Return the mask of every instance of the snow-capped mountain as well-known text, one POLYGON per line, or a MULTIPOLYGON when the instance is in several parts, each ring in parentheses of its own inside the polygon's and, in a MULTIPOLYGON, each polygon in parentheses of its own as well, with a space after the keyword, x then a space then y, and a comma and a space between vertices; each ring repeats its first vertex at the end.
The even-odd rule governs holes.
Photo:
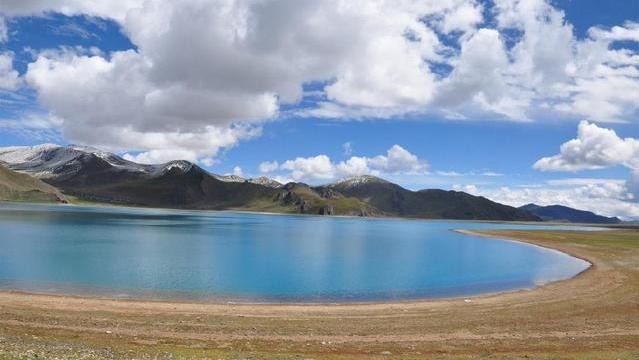
POLYGON ((212 174, 215 178, 221 181, 228 182, 233 182, 242 183, 247 181, 246 179, 240 176, 235 175, 231 174, 227 175, 222 175, 212 174))
POLYGON ((252 183, 273 188, 280 188, 284 185, 283 184, 277 181, 267 177, 263 176, 255 178, 253 178, 249 179, 248 181, 252 183))
POLYGON ((93 148, 74 145, 62 146, 51 144, 45 144, 33 146, 20 146, 0 148, 0 160, 8 165, 11 169, 29 173, 34 176, 45 179, 58 176, 79 170, 86 161, 86 156, 93 156, 102 160, 112 166, 124 170, 139 172, 147 172, 152 171, 152 167, 147 165, 138 164, 124 159, 114 154, 106 152, 93 148))
MULTIPOLYGON (((133 173, 151 176, 160 176, 172 171, 177 171, 185 173, 192 169, 193 163, 183 160, 176 160, 161 164, 148 165, 136 163, 125 159, 115 154, 87 146, 74 145, 62 146, 54 144, 43 144, 34 146, 16 146, 0 148, 0 163, 4 163, 10 168, 14 170, 28 173, 36 177, 44 179, 65 176, 69 177, 80 171, 90 163, 94 162, 98 159, 107 164, 115 171, 133 173)), ((210 173, 210 175, 220 181, 232 183, 241 183, 248 182, 274 188, 281 187, 280 183, 266 177, 248 179, 235 175, 219 175, 210 173)))

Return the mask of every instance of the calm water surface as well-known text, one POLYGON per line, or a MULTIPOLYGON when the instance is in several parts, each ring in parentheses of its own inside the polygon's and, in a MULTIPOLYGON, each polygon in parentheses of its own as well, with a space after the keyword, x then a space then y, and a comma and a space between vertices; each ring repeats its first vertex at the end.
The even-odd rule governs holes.
POLYGON ((455 233, 451 229, 583 229, 576 227, 484 223, 478 222, 343 218, 249 214, 241 213, 5 204, 0 206, 0 288, 60 293, 93 294, 117 297, 220 299, 251 301, 347 301, 403 299, 455 296, 531 287, 551 281, 569 278, 588 268, 589 263, 559 252, 516 242, 491 239, 455 233))

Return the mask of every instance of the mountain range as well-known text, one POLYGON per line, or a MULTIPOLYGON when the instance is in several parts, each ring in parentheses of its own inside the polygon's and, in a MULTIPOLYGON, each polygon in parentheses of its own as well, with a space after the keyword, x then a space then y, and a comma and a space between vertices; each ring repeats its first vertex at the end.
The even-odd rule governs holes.
POLYGON ((526 208, 517 208, 497 203, 488 199, 463 192, 432 189, 413 191, 374 176, 358 176, 321 186, 311 186, 301 183, 282 184, 266 177, 247 179, 233 175, 219 175, 211 173, 191 162, 179 160, 153 165, 135 163, 112 153, 89 147, 71 145, 67 146, 45 144, 31 147, 12 147, 0 148, 0 163, 9 168, 4 170, 23 176, 30 175, 36 183, 47 186, 61 196, 82 201, 135 206, 220 210, 224 209, 330 215, 391 216, 415 218, 523 221, 540 221, 545 218, 526 208))
POLYGON ((580 223, 607 224, 618 224, 622 222, 618 217, 607 217, 596 214, 592 212, 574 209, 569 207, 559 205, 541 206, 534 204, 528 204, 518 208, 527 211, 539 217, 545 221, 561 222, 580 223))

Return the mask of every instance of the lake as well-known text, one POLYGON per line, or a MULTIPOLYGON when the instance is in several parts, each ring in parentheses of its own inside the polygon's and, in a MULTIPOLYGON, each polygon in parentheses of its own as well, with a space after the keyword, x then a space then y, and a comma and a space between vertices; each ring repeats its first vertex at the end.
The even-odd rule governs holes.
POLYGON ((557 251, 512 241, 485 238, 457 233, 453 229, 524 229, 597 230, 572 226, 529 225, 463 221, 381 219, 258 214, 227 212, 43 205, 1 204, 0 209, 0 288, 50 293, 90 295, 125 298, 178 299, 240 301, 283 301, 306 302, 365 301, 450 297, 534 287, 548 282, 570 278, 589 267, 589 263, 557 251))

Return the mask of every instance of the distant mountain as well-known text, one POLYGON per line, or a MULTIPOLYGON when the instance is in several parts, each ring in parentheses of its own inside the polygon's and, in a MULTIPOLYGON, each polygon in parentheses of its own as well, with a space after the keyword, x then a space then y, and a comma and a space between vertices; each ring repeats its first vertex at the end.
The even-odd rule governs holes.
POLYGON ((248 179, 249 182, 273 188, 279 188, 283 186, 283 184, 277 181, 264 176, 260 177, 248 179))
POLYGON ((47 203, 54 202, 67 202, 62 194, 53 187, 27 174, 19 173, 9 169, 0 163, 0 200, 5 201, 14 201, 43 202, 47 203))
POLYGON ((528 204, 518 208, 539 216, 543 221, 549 221, 579 223, 610 224, 616 224, 621 223, 620 219, 616 217, 607 217, 599 215, 589 211, 585 211, 559 205, 541 206, 534 204, 528 204))
POLYGON ((462 219, 540 221, 538 217, 531 213, 462 192, 437 190, 410 191, 388 181, 372 176, 359 176, 323 186, 310 186, 300 183, 281 184, 274 180, 264 177, 248 179, 233 175, 224 176, 213 174, 188 161, 178 160, 163 164, 149 165, 134 163, 114 154, 83 146, 61 146, 47 144, 31 147, 0 148, 0 160, 6 163, 11 169, 32 175, 59 189, 65 194, 86 201, 127 205, 195 209, 237 209, 255 211, 333 215, 386 216, 462 219))
POLYGON ((319 191, 331 190, 340 193, 345 196, 359 199, 388 215, 404 217, 460 219, 521 221, 540 221, 538 217, 525 211, 497 203, 482 197, 474 196, 463 192, 434 189, 415 191, 408 190, 398 185, 376 177, 369 175, 350 178, 333 184, 315 188, 319 191))

